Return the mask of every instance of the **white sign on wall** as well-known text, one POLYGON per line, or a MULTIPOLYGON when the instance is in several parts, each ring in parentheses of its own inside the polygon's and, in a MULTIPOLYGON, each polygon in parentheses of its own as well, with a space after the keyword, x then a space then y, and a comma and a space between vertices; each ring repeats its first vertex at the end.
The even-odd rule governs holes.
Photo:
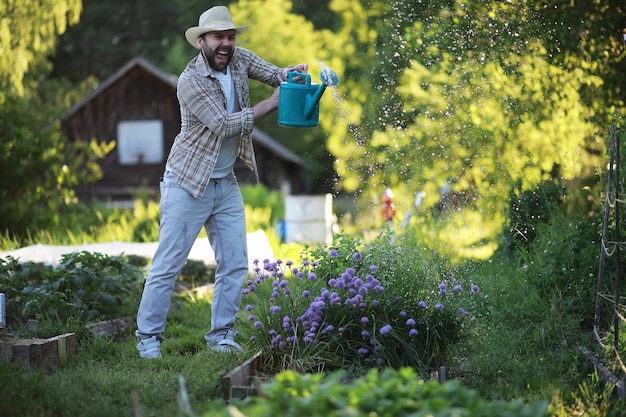
POLYGON ((136 120, 132 121, 122 121, 118 123, 117 132, 117 146, 119 162, 122 165, 155 164, 160 164, 163 160, 163 128, 161 120, 136 120))

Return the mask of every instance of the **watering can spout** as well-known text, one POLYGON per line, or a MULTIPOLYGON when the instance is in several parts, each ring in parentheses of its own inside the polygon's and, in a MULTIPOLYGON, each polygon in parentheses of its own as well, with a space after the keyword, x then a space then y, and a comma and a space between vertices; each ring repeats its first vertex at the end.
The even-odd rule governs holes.
POLYGON ((335 72, 325 67, 320 74, 320 78, 322 81, 322 83, 317 89, 313 95, 307 98, 307 102, 305 108, 305 115, 304 115, 307 120, 311 118, 319 101, 321 98, 327 86, 336 86, 339 82, 339 78, 335 72))

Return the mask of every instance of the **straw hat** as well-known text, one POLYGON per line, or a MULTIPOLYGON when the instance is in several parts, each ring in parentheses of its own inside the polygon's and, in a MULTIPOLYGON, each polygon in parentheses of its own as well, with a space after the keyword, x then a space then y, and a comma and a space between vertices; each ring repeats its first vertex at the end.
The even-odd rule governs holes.
POLYGON ((215 6, 203 12, 199 19, 199 24, 186 30, 185 35, 186 38, 189 43, 197 49, 197 38, 208 32, 215 31, 235 30, 237 34, 243 33, 249 25, 241 26, 235 26, 233 22, 232 17, 226 6, 215 6))

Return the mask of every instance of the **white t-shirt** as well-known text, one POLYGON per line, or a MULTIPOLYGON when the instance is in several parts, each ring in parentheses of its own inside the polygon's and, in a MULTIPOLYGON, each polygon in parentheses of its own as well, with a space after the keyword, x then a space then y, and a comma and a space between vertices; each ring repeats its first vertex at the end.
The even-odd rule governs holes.
MULTIPOLYGON (((218 157, 216 166, 210 178, 216 179, 225 177, 232 172, 237 156, 237 151, 240 137, 237 135, 223 141, 218 157)), ((232 77, 230 66, 228 66, 226 75, 219 71, 213 71, 213 75, 221 82, 226 97, 227 107, 227 113, 231 114, 240 110, 232 77)))

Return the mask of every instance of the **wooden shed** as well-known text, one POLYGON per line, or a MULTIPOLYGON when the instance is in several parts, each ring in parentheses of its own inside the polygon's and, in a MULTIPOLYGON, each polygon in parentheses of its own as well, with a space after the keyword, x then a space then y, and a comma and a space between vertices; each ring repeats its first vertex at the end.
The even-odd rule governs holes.
MULTIPOLYGON (((94 138, 100 141, 116 141, 116 146, 100 163, 103 177, 94 183, 76 190, 78 195, 83 201, 92 199, 118 201, 131 199, 140 192, 157 198, 159 182, 169 151, 180 128, 180 112, 176 92, 177 77, 162 71, 144 59, 137 56, 104 81, 87 97, 68 111, 61 121, 61 129, 68 139, 88 141, 94 138)), ((270 189, 283 191, 287 194, 305 192, 307 164, 287 148, 255 127, 253 134, 253 140, 261 183, 270 189)), ((235 171, 241 184, 254 183, 253 173, 238 160, 235 171)))

